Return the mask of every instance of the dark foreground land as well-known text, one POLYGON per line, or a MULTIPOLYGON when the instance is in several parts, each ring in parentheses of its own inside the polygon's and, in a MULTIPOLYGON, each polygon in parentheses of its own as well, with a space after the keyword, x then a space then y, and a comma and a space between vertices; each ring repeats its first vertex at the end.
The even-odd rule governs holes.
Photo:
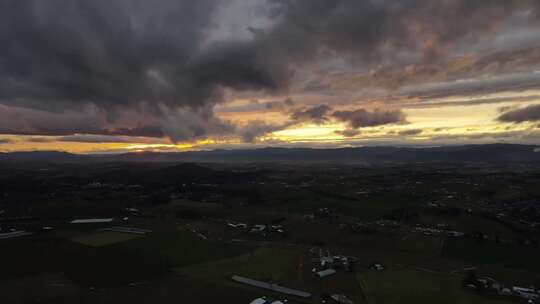
POLYGON ((511 287, 540 287, 540 166, 535 163, 445 163, 386 164, 382 166, 357 165, 245 163, 241 164, 133 162, 116 161, 93 163, 73 161, 69 162, 0 162, 0 234, 23 230, 34 234, 0 239, 0 303, 248 303, 261 296, 287 300, 291 303, 320 303, 330 295, 341 295, 342 302, 367 303, 527 303, 527 299, 511 287), (312 293, 312 297, 304 299, 242 285, 231 280, 234 274, 312 293), (335 256, 348 257, 351 265, 321 266, 321 257, 335 256), (69 224, 73 219, 114 218, 112 223, 69 224), (143 234, 101 230, 113 227, 128 227, 152 230, 143 234), (335 269, 337 273, 319 279, 314 273, 325 268, 335 269))

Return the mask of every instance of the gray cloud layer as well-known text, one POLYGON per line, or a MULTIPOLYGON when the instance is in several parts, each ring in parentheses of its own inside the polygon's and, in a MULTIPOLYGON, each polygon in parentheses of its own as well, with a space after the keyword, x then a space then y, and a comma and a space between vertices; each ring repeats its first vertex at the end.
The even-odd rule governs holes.
POLYGON ((530 121, 540 121, 540 105, 532 105, 524 108, 513 110, 507 111, 498 117, 498 120, 503 122, 520 123, 530 121))
POLYGON ((282 124, 270 124, 260 120, 256 120, 250 122, 246 125, 240 128, 239 132, 243 141, 248 143, 252 143, 256 141, 258 137, 263 136, 267 134, 285 129, 292 125, 296 122, 286 122, 282 124))
POLYGON ((411 130, 407 130, 399 132, 400 135, 411 136, 418 135, 424 132, 420 129, 409 129, 411 130))
MULTIPOLYGON (((387 111, 378 109, 374 111, 368 111, 364 109, 360 109, 348 111, 336 111, 332 112, 332 108, 327 105, 321 105, 310 108, 298 109, 292 113, 288 121, 281 124, 269 124, 259 120, 253 121, 238 129, 244 142, 253 142, 259 137, 274 132, 286 129, 286 128, 304 123, 322 124, 333 119, 347 124, 348 129, 341 131, 337 131, 334 133, 347 137, 354 137, 361 133, 358 129, 365 127, 370 127, 407 122, 405 114, 399 110, 395 110, 387 111)), ((423 131, 418 129, 419 133, 402 134, 405 135, 413 135, 418 134, 423 131)))
POLYGON ((86 108, 81 111, 68 110, 60 112, 50 112, 38 110, 4 106, 0 105, 0 134, 33 135, 53 135, 91 134, 112 135, 137 136, 148 137, 163 137, 164 134, 160 126, 153 124, 136 125, 129 127, 111 127, 107 126, 107 121, 106 114, 93 107, 86 108))
POLYGON ((278 24, 269 30, 254 30, 254 39, 247 41, 219 41, 203 48, 203 43, 214 22, 213 17, 221 2, 214 0, 185 1, 163 0, 150 2, 143 0, 47 0, 7 0, 2 2, 0 9, 0 41, 3 47, 0 51, 0 76, 1 80, 0 95, 2 102, 30 103, 44 106, 59 100, 65 103, 90 102, 106 107, 144 101, 196 106, 219 98, 219 87, 223 86, 239 89, 277 89, 286 86, 290 72, 288 67, 291 62, 302 62, 317 56, 324 50, 353 53, 371 57, 385 44, 390 43, 399 48, 419 48, 410 24, 412 20, 427 34, 441 41, 453 41, 472 32, 490 29, 497 19, 508 15, 507 8, 526 7, 527 1, 457 0, 434 3, 414 0, 400 1, 340 0, 268 0, 278 24), (461 22, 455 22, 457 16, 461 22))
POLYGON ((327 114, 333 109, 327 105, 321 105, 307 109, 298 110, 291 114, 291 119, 297 121, 307 121, 316 123, 321 124, 328 120, 327 114))
MULTIPOLYGON (((447 47, 460 39, 474 39, 475 35, 489 32, 515 10, 532 7, 533 0, 452 0, 443 2, 412 0, 268 0, 266 6, 275 24, 268 28, 251 29, 252 39, 237 41, 214 41, 207 44, 207 39, 215 24, 215 14, 225 2, 216 0, 91 0, 4 0, 0 5, 0 104, 60 112, 68 109, 79 110, 92 103, 109 115, 107 123, 114 123, 114 117, 119 111, 145 104, 149 114, 161 118, 159 125, 142 126, 138 129, 120 129, 113 133, 100 121, 95 125, 87 126, 70 118, 62 118, 63 122, 55 122, 52 127, 37 118, 24 127, 4 127, 4 132, 28 134, 75 133, 158 136, 165 134, 175 141, 234 132, 235 127, 216 118, 209 108, 222 100, 222 89, 276 91, 287 89, 296 68, 313 60, 339 55, 355 59, 367 59, 376 64, 404 51, 420 53, 424 61, 431 61, 443 56, 447 47)), ((402 114, 395 112, 360 112, 336 112, 335 118, 348 122, 353 128, 403 121, 402 114)), ((304 113, 307 119, 317 120, 317 113, 304 113)), ((538 79, 534 77, 525 79, 536 84, 538 79)))
POLYGON ((157 3, 140 0, 100 0, 92 1, 76 0, 72 1, 58 0, 45 1, 31 0, 27 1, 7 0, 1 2, 0 17, 3 21, 0 27, 0 40, 3 46, 0 52, 0 76, 3 80, 0 89, 0 96, 4 103, 9 102, 40 107, 49 107, 60 101, 63 107, 90 102, 106 108, 146 101, 154 101, 193 104, 211 96, 213 87, 202 81, 186 76, 186 70, 195 70, 190 59, 199 52, 199 46, 216 5, 213 0, 189 1, 161 0, 157 3))
POLYGON ((406 123, 406 119, 405 115, 402 111, 396 110, 387 111, 381 110, 377 110, 370 112, 364 109, 358 109, 360 110, 348 111, 337 111, 332 114, 338 120, 347 123, 352 129, 356 129, 364 127, 370 127, 396 123, 406 123))

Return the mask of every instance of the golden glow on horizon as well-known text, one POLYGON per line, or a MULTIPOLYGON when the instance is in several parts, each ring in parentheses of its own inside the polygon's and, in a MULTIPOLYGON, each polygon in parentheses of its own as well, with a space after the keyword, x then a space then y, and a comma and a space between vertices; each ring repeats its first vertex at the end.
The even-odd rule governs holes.
POLYGON ((335 131, 343 128, 343 125, 339 124, 340 125, 332 124, 325 125, 310 125, 297 127, 280 131, 274 132, 273 134, 276 138, 284 140, 288 139, 311 138, 320 138, 325 139, 338 138, 340 137, 336 135, 335 131))
MULTIPOLYGON (((486 134, 496 139, 506 134, 511 137, 519 132, 525 134, 537 131, 537 122, 516 124, 497 122, 501 107, 524 107, 540 103, 535 97, 540 95, 539 89, 521 92, 509 92, 470 97, 452 97, 437 99, 429 103, 419 102, 409 107, 405 106, 402 110, 406 115, 408 123, 361 128, 358 134, 352 137, 345 137, 336 132, 348 129, 345 124, 332 122, 323 125, 307 124, 294 126, 262 136, 255 143, 265 145, 295 143, 334 143, 338 145, 347 145, 350 141, 375 142, 382 141, 392 143, 406 140, 414 143, 425 142, 440 138, 477 138, 486 134), (487 98, 509 99, 509 101, 500 101, 489 103, 474 103, 475 100, 481 100, 487 98), (523 98, 527 101, 513 102, 511 98, 523 98), (463 100, 472 102, 465 105, 463 100), (410 132, 418 129, 418 133, 410 132)), ((61 141, 61 137, 53 136, 27 136, 5 135, 0 138, 8 141, 0 145, 0 151, 60 150, 76 153, 113 153, 143 151, 185 151, 249 145, 241 142, 239 138, 211 138, 188 142, 170 143, 168 139, 127 138, 135 142, 75 142, 61 141)), ((260 112, 246 111, 216 113, 219 117, 241 125, 251 121, 262 120, 268 123, 280 124, 286 122, 289 114, 285 112, 260 112)), ((250 102, 247 100, 237 101, 235 105, 244 105, 250 102)), ((334 109, 353 109, 349 104, 334 109)), ((399 108, 399 103, 394 103, 389 108, 399 108)))

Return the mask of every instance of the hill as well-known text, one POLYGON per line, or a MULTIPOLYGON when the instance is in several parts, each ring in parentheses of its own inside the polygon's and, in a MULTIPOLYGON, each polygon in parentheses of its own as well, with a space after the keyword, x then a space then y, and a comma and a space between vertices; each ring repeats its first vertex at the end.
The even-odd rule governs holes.
POLYGON ((132 153, 109 155, 80 155, 54 151, 38 152, 17 152, 0 154, 0 161, 7 162, 112 162, 118 161, 125 162, 176 162, 239 163, 273 162, 286 163, 345 163, 368 164, 403 163, 446 162, 454 163, 477 162, 495 163, 500 162, 540 162, 540 147, 532 145, 498 144, 476 145, 429 147, 371 147, 324 149, 296 148, 270 148, 246 150, 219 150, 164 153, 158 152, 132 153))

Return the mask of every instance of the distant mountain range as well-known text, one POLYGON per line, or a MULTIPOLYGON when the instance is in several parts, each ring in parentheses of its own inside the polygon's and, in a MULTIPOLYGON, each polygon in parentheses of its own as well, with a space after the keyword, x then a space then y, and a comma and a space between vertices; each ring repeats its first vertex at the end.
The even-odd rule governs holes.
POLYGON ((540 146, 509 144, 490 144, 488 145, 474 145, 431 147, 370 147, 327 149, 293 148, 270 148, 247 150, 222 150, 164 153, 165 152, 152 152, 100 155, 84 155, 53 151, 35 152, 16 152, 0 154, 0 161, 17 162, 33 162, 37 161, 50 162, 102 162, 117 161, 140 162, 197 162, 230 163, 278 162, 283 163, 348 163, 363 164, 396 163, 445 162, 540 162, 540 146))

